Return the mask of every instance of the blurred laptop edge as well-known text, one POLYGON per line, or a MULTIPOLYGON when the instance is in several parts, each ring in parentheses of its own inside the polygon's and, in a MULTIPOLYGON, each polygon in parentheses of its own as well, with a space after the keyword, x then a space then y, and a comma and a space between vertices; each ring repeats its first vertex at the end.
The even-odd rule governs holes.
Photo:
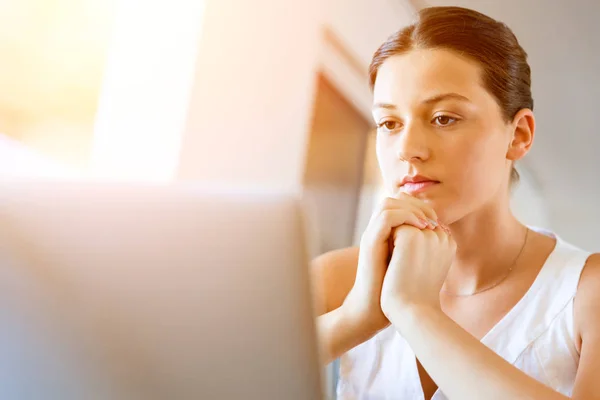
POLYGON ((0 325, 0 398, 55 399, 284 399, 318 399, 322 391, 308 270, 308 256, 302 208, 296 196, 267 191, 214 190, 188 185, 163 186, 151 185, 61 183, 0 183, 0 325))

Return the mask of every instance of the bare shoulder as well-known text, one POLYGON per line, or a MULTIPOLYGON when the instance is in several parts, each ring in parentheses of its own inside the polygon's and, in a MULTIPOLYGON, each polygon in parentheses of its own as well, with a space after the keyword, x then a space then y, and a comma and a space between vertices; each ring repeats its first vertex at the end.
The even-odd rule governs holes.
POLYGON ((581 275, 574 306, 576 330, 581 338, 591 334, 600 336, 600 320, 597 315, 600 315, 600 253, 596 253, 591 255, 588 259, 581 275))
POLYGON ((317 304, 318 313, 322 314, 338 308, 343 302, 354 283, 358 261, 359 247, 349 247, 328 252, 317 257, 312 261, 311 272, 317 304))

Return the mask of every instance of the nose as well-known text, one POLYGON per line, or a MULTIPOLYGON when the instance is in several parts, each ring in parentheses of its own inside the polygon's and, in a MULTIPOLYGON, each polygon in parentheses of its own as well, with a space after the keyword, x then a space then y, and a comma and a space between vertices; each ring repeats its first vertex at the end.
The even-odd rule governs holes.
POLYGON ((427 160, 430 156, 430 150, 428 144, 425 130, 419 128, 413 124, 405 126, 405 127, 398 139, 396 153, 398 158, 402 161, 408 162, 423 161, 427 160))

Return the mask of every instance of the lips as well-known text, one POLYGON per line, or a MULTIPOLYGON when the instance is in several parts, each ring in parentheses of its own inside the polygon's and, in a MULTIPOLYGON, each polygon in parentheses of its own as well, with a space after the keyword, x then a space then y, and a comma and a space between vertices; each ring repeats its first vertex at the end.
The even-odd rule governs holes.
POLYGON ((407 193, 412 194, 420 193, 429 189, 440 183, 440 182, 434 179, 424 176, 418 175, 413 176, 405 176, 400 185, 400 190, 407 193))

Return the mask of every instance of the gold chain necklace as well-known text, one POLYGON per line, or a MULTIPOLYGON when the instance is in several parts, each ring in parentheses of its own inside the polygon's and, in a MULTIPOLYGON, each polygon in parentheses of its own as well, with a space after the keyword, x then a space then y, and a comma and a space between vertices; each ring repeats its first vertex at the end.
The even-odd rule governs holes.
POLYGON ((504 275, 497 281, 493 284, 482 289, 477 290, 471 293, 465 293, 467 294, 459 293, 455 293, 449 292, 445 290, 440 290, 447 295, 455 297, 467 297, 471 296, 493 289, 505 280, 506 280, 509 275, 517 263, 520 257, 523 252, 526 245, 529 233, 529 229, 527 227, 525 238, 522 246, 519 252, 508 270, 505 275, 504 275))

